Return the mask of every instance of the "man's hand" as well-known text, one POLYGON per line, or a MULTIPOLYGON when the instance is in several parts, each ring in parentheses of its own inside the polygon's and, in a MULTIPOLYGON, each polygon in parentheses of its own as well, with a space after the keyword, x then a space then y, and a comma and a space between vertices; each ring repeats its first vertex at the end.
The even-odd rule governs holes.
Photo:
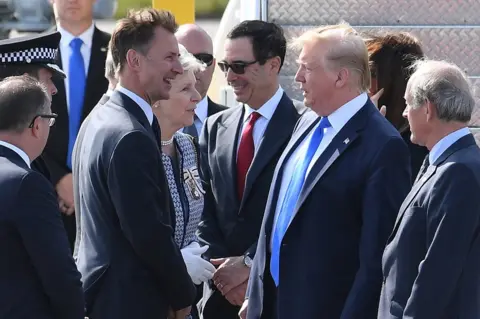
POLYGON ((213 281, 216 286, 219 290, 224 296, 232 290, 248 280, 250 272, 250 269, 244 264, 243 259, 243 255, 238 257, 231 257, 227 258, 211 259, 211 263, 216 266, 219 266, 215 273, 213 277, 213 281))
POLYGON ((62 213, 66 215, 72 215, 74 212, 75 206, 74 208, 73 186, 72 173, 66 175, 60 179, 56 186, 56 191, 58 195, 59 207, 62 213))
POLYGON ((243 303, 241 308, 239 312, 239 315, 240 319, 246 319, 248 306, 248 299, 246 299, 243 303))
MULTIPOLYGON (((378 108, 378 102, 384 91, 384 89, 382 88, 374 95, 370 97, 371 100, 374 105, 378 108)), ((386 114, 386 106, 384 105, 382 106, 381 106, 379 110, 382 115, 385 116, 386 114)))
POLYGON ((169 310, 168 319, 185 319, 191 312, 191 306, 177 311, 173 311, 172 309, 169 310))
POLYGON ((243 303, 245 299, 245 296, 247 288, 248 280, 231 290, 226 295, 225 293, 225 297, 232 305, 237 306, 242 306, 243 303))

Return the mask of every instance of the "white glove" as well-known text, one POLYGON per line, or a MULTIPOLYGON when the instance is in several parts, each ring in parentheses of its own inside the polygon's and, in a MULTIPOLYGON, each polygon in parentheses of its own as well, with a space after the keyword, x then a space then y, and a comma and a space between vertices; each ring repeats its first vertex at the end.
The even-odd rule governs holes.
POLYGON ((204 252, 208 250, 209 246, 199 247, 198 243, 193 243, 188 246, 182 249, 181 248, 181 252, 189 274, 194 284, 198 285, 212 278, 214 273, 216 269, 211 263, 203 259, 201 256, 204 252))

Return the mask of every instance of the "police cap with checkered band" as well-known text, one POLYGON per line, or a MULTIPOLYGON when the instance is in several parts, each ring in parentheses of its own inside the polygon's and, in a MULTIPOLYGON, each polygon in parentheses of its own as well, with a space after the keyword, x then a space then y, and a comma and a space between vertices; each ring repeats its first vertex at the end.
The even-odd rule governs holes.
POLYGON ((53 31, 49 32, 27 36, 13 38, 0 41, 0 65, 26 64, 31 65, 33 64, 42 66, 52 71, 54 76, 58 76, 62 78, 66 77, 65 73, 57 66, 56 61, 58 48, 61 37, 60 33, 57 31, 53 31))

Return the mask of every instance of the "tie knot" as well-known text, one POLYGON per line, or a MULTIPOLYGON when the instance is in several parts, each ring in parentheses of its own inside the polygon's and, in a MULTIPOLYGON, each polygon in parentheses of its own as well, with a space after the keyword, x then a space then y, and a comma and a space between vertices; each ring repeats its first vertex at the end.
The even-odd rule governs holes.
POLYGON ((328 117, 322 117, 320 121, 319 128, 323 129, 331 127, 331 123, 329 122, 328 117))
POLYGON ((82 47, 83 41, 79 38, 75 38, 70 42, 70 46, 73 50, 78 51, 80 51, 81 45, 82 47))
POLYGON ((250 121, 253 125, 261 116, 261 114, 257 112, 253 112, 251 115, 250 121))

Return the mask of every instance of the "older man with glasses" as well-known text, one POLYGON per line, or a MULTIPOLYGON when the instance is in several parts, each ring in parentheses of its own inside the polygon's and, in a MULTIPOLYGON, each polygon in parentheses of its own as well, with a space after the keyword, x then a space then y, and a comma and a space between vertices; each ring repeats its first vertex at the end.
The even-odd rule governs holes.
POLYGON ((179 28, 175 35, 178 41, 182 45, 199 60, 206 64, 205 70, 196 74, 197 79, 196 86, 197 91, 201 94, 201 99, 195 110, 195 116, 194 123, 190 126, 183 129, 184 133, 189 134, 197 138, 201 132, 201 131, 206 118, 228 108, 226 106, 215 103, 207 96, 207 92, 211 83, 215 67, 215 59, 213 55, 213 45, 212 40, 206 31, 197 25, 193 24, 186 24, 179 27, 179 28))

